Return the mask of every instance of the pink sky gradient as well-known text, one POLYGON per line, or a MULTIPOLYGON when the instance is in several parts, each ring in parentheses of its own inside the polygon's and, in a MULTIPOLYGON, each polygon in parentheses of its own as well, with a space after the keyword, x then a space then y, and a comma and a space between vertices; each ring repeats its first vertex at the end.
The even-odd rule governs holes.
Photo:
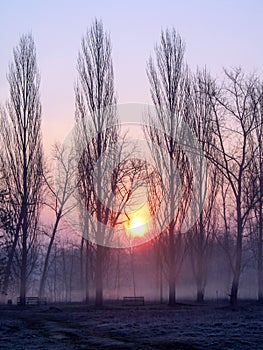
POLYGON ((74 124, 74 84, 76 77, 76 61, 81 38, 95 17, 103 20, 106 29, 110 31, 113 45, 113 55, 115 75, 115 85, 119 103, 135 102, 150 103, 149 87, 145 70, 147 60, 160 36, 161 29, 174 26, 186 43, 186 58, 192 70, 205 65, 212 74, 219 75, 223 66, 231 67, 240 65, 248 72, 256 71, 263 76, 263 47, 262 43, 263 25, 262 19, 263 11, 263 3, 259 0, 248 1, 226 0, 218 2, 209 0, 193 1, 141 1, 137 0, 125 2, 119 1, 55 1, 48 0, 44 2, 12 0, 14 1, 0 1, 0 103, 4 103, 8 96, 8 88, 6 78, 9 63, 12 59, 12 49, 16 45, 21 34, 31 32, 36 42, 39 68, 41 73, 41 98, 43 109, 43 126, 44 144, 49 153, 52 144, 56 141, 62 142, 74 124))

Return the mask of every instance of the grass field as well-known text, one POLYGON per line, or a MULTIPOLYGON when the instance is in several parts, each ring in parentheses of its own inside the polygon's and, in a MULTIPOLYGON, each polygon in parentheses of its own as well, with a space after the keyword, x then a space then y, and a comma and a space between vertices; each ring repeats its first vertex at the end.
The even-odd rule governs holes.
POLYGON ((189 303, 181 303, 173 308, 163 305, 148 304, 144 306, 134 307, 108 303, 102 308, 80 304, 61 304, 42 306, 31 306, 24 309, 18 306, 0 306, 0 349, 80 349, 184 349, 263 349, 263 305, 259 305, 255 302, 243 302, 235 309, 230 308, 226 302, 208 303, 200 305, 189 303))

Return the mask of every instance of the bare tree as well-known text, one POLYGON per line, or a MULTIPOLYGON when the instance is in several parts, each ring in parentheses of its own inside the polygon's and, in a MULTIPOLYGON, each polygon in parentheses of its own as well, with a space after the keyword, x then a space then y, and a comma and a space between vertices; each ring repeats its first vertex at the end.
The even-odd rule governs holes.
POLYGON ((1 161, 2 159, 2 168, 5 168, 4 178, 17 214, 16 221, 16 229, 13 246, 9 258, 11 264, 20 232, 22 229, 21 242, 21 263, 20 286, 20 295, 21 303, 25 304, 26 291, 27 285, 28 254, 36 233, 35 226, 38 220, 40 207, 39 207, 42 183, 42 155, 41 120, 41 108, 39 94, 39 90, 40 78, 36 61, 36 51, 34 42, 31 35, 23 35, 20 39, 18 46, 14 50, 14 60, 9 69, 8 78, 10 93, 10 99, 5 110, 2 114, 2 141, 3 147, 1 161))
MULTIPOLYGON (((204 157, 200 157, 199 164, 201 173, 203 173, 204 168, 209 181, 199 182, 199 191, 206 193, 206 198, 204 203, 200 194, 195 198, 196 204, 200 213, 193 227, 187 236, 191 261, 192 266, 197 288, 197 301, 202 302, 204 297, 208 271, 208 263, 212 250, 212 245, 215 235, 215 202, 218 189, 218 173, 216 168, 211 161, 207 161, 204 157)), ((192 80, 189 91, 189 100, 187 104, 188 116, 188 123, 198 140, 203 154, 207 153, 212 154, 212 146, 214 143, 214 126, 212 114, 212 107, 209 100, 209 96, 206 93, 206 86, 211 84, 211 79, 205 70, 202 72, 199 70, 192 80)))
POLYGON ((192 175, 188 158, 179 141, 183 139, 183 121, 185 117, 185 101, 187 81, 187 70, 183 62, 184 52, 184 45, 179 35, 173 30, 171 31, 167 30, 161 33, 161 43, 155 47, 155 52, 156 60, 150 58, 148 65, 147 72, 150 83, 152 99, 155 107, 156 116, 149 115, 148 123, 150 126, 145 129, 157 169, 162 174, 163 182, 163 200, 165 207, 162 213, 162 220, 168 220, 169 224, 163 229, 165 239, 164 243, 164 253, 168 266, 169 298, 169 305, 175 305, 175 292, 176 278, 179 272, 185 250, 183 244, 181 228, 186 216, 186 213, 189 206, 192 183, 192 175), (180 175, 180 179, 178 183, 178 172, 180 175), (177 185, 181 181, 181 188, 177 185), (157 147, 151 145, 156 144, 157 147))
MULTIPOLYGON (((103 217, 103 209, 101 203, 101 199, 103 195, 102 179, 103 171, 100 159, 101 155, 117 140, 117 119, 115 115, 113 105, 115 102, 113 78, 113 71, 111 55, 111 45, 109 36, 104 31, 102 23, 96 20, 88 30, 86 35, 82 40, 78 61, 78 81, 76 89, 76 118, 80 125, 86 141, 85 150, 87 158, 85 173, 86 176, 91 176, 92 168, 97 164, 97 178, 94 184, 96 194, 100 200, 93 200, 93 207, 96 207, 97 224, 96 231, 98 242, 102 239, 103 234, 102 223, 106 223, 103 217)), ((103 269, 104 247, 98 244, 96 251, 96 305, 102 305, 103 301, 103 269)), ((85 203, 87 206, 91 203, 85 203)), ((84 187, 82 182, 82 189, 84 187)))
POLYGON ((148 203, 150 215, 156 219, 153 222, 153 226, 152 230, 155 232, 159 230, 157 236, 152 240, 155 254, 156 270, 157 292, 159 295, 159 299, 160 303, 163 303, 164 275, 164 264, 165 260, 164 256, 164 233, 162 232, 165 228, 165 224, 162 216, 156 214, 159 209, 161 204, 164 189, 163 188, 162 178, 161 177, 157 170, 150 172, 148 170, 148 180, 149 184, 148 189, 148 203), (156 225, 156 221, 159 223, 156 225))
MULTIPOLYGON (((7 287, 5 287, 6 280, 5 280, 7 272, 7 267, 9 263, 8 254, 12 245, 12 239, 15 231, 13 219, 14 219, 15 215, 13 206, 11 205, 10 198, 8 191, 5 189, 4 184, 5 181, 2 182, 4 183, 0 182, 3 187, 0 191, 0 284, 1 298, 1 302, 5 302, 5 296, 7 291, 7 287)), ((8 281, 9 279, 9 273, 8 275, 8 281)))
POLYGON ((71 149, 66 149, 66 146, 55 145, 54 153, 54 159, 56 163, 56 175, 55 179, 52 177, 47 177, 44 173, 44 178, 47 189, 45 205, 55 213, 55 220, 51 232, 47 252, 45 258, 44 265, 41 277, 39 291, 39 296, 42 297, 45 293, 45 285, 49 262, 51 251, 53 246, 60 222, 64 215, 67 215, 73 208, 71 204, 68 204, 70 198, 73 194, 76 188, 75 179, 76 170, 74 166, 75 160, 75 155, 71 151, 71 149))
MULTIPOLYGON (((90 234, 90 230, 93 228, 89 219, 89 216, 85 208, 79 202, 79 213, 81 225, 81 229, 82 235, 80 251, 80 260, 81 282, 81 287, 86 304, 89 304, 90 298, 90 291, 93 284, 93 277, 92 279, 94 260, 94 250, 96 253, 96 248, 94 244, 89 240, 90 234)), ((90 193, 89 195, 90 188, 85 186, 85 182, 86 181, 82 181, 82 186, 86 187, 84 192, 87 196, 86 201, 88 202, 90 198, 90 193)))
POLYGON ((251 195, 248 200, 245 201, 247 186, 249 182, 250 176, 249 170, 253 157, 249 151, 249 144, 255 125, 255 119, 254 110, 256 101, 253 99, 256 82, 254 77, 246 78, 240 69, 229 71, 225 70, 225 74, 226 80, 221 88, 216 91, 214 87, 210 85, 207 89, 208 95, 212 104, 217 143, 212 146, 219 156, 215 158, 213 155, 210 159, 227 180, 235 203, 236 236, 235 253, 235 259, 233 269, 233 276, 230 297, 231 304, 235 305, 237 302, 238 292, 242 263, 242 248, 243 238, 246 227, 248 216, 255 203, 255 196, 251 195))
MULTIPOLYGON (((2 295, 3 290, 6 270, 8 262, 8 252, 10 248, 12 241, 12 237, 14 229, 13 226, 13 219, 12 221, 13 215, 12 206, 10 205, 8 193, 4 188, 0 190, 0 290, 2 295)), ((3 296, 1 302, 5 301, 3 296)), ((4 295, 5 297, 5 292, 4 295)))
POLYGON ((248 184, 246 198, 248 202, 247 205, 249 205, 251 194, 256 197, 256 202, 252 209, 253 209, 250 219, 250 228, 254 251, 257 264, 258 295, 258 300, 263 302, 263 149, 262 145, 263 141, 263 88, 262 83, 258 83, 252 95, 252 105, 255 122, 255 127, 250 144, 250 155, 252 161, 250 165, 250 181, 248 184))
POLYGON ((216 239, 217 245, 223 253, 224 259, 222 263, 222 271, 224 271, 224 275, 222 277, 222 281, 224 285, 224 294, 225 296, 229 295, 229 290, 231 283, 231 279, 234 272, 235 252, 235 237, 236 223, 234 218, 235 216, 235 201, 234 203, 229 183, 225 177, 221 174, 219 177, 219 193, 217 198, 218 202, 218 207, 216 208, 217 214, 219 218, 219 228, 216 233, 216 239))

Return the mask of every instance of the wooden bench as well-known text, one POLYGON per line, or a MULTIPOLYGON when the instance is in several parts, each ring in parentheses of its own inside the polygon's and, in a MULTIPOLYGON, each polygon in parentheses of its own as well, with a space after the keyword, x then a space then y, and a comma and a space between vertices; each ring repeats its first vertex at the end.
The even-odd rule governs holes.
POLYGON ((123 297, 123 305, 128 306, 137 306, 144 305, 144 297, 142 296, 138 296, 140 297, 123 297))
MULTIPOLYGON (((26 297, 26 305, 47 305, 47 298, 31 297, 26 297)), ((17 300, 17 304, 19 305, 21 304, 20 299, 20 297, 18 297, 17 300)))

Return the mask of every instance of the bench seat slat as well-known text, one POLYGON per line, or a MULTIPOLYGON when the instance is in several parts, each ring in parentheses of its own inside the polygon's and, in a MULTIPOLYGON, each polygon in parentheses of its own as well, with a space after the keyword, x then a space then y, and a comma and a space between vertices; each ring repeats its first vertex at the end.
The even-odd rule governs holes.
POLYGON ((123 305, 127 305, 125 306, 131 305, 129 306, 136 305, 144 305, 144 297, 140 296, 136 297, 131 297, 125 296, 127 297, 123 297, 123 305))
MULTIPOLYGON (((25 303, 27 304, 25 305, 46 305, 47 303, 47 298, 31 297, 26 297, 25 303)), ((20 297, 18 297, 17 300, 17 304, 18 304, 22 303, 20 301, 20 297)))

